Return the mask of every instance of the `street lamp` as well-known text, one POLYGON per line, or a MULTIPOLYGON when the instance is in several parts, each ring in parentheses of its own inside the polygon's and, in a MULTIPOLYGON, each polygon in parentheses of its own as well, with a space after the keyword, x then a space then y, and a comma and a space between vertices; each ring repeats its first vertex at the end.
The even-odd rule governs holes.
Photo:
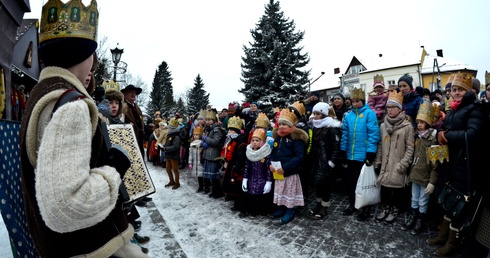
POLYGON ((309 80, 309 86, 308 84, 309 88, 308 91, 310 94, 311 90, 310 92, 311 88, 311 84, 313 84, 315 82, 326 73, 322 71, 320 76, 319 76, 314 80, 311 82, 309 80))
POLYGON ((120 62, 121 58, 121 56, 124 51, 121 47, 121 49, 118 48, 119 43, 117 43, 117 46, 113 49, 110 50, 112 55, 112 60, 114 63, 114 82, 116 82, 117 67, 119 62, 120 62))

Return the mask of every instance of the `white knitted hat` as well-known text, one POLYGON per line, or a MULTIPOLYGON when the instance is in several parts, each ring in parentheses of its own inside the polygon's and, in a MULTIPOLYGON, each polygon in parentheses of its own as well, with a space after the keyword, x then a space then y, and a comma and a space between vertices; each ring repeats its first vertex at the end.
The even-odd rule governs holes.
POLYGON ((330 108, 329 104, 322 102, 316 103, 312 110, 313 114, 315 112, 319 112, 326 116, 328 116, 328 113, 330 108))

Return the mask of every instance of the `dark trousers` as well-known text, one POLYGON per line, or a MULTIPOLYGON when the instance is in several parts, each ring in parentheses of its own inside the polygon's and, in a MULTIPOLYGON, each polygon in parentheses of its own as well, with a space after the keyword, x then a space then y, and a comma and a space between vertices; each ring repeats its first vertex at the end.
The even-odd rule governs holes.
POLYGON ((406 191, 405 188, 393 188, 389 187, 381 186, 380 197, 381 195, 381 203, 396 207, 401 208, 405 202, 406 195, 406 191))
POLYGON ((347 165, 348 183, 347 188, 348 186, 348 190, 347 194, 349 199, 349 205, 353 207, 354 207, 355 203, 355 192, 357 184, 358 179, 360 174, 360 172, 364 163, 359 161, 352 160, 348 160, 347 165))

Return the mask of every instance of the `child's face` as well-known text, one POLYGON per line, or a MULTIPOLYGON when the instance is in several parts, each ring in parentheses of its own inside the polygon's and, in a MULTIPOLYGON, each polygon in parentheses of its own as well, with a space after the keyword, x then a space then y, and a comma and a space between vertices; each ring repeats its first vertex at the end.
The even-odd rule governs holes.
POLYGON ((282 123, 279 123, 279 129, 283 129, 292 128, 290 126, 282 123))
POLYGON ((397 117, 400 113, 401 111, 399 107, 394 105, 387 105, 386 108, 388 112, 388 116, 391 118, 393 118, 397 117))
POLYGON ((322 118, 322 113, 320 112, 313 112, 313 114, 314 118, 312 119, 317 120, 321 120, 322 118))
POLYGON ((199 140, 201 137, 201 135, 199 134, 194 134, 193 137, 194 140, 199 140))
POLYGON ((210 125, 214 124, 214 120, 212 119, 206 119, 206 125, 210 125))
POLYGON ((427 129, 427 125, 424 121, 418 120, 417 121, 417 130, 420 131, 425 131, 427 129))
POLYGON ((260 148, 260 144, 261 142, 259 138, 253 137, 251 140, 251 144, 253 149, 258 149, 260 148))
POLYGON ((198 118, 197 121, 198 119, 198 124, 202 126, 205 126, 206 122, 204 119, 198 118))
POLYGON ((228 135, 233 135, 237 134, 237 132, 231 129, 228 130, 228 135))

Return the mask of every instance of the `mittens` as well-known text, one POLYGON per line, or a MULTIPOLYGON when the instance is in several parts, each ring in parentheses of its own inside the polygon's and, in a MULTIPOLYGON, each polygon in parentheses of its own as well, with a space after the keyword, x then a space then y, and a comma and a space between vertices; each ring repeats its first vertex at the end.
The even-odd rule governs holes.
POLYGON ((203 140, 202 145, 204 149, 206 149, 210 146, 205 142, 203 140))
POLYGON ((193 166, 192 164, 188 164, 189 169, 192 170, 193 166))
POLYGON ((264 194, 266 194, 270 192, 271 191, 271 187, 272 183, 271 181, 267 181, 264 187, 263 195, 264 194))
POLYGON ((432 194, 434 190, 435 186, 433 184, 429 183, 426 188, 424 192, 426 194, 432 194))
POLYGON ((372 166, 374 161, 376 157, 376 153, 371 152, 367 152, 366 155, 365 164, 368 166, 372 166))
POLYGON ((243 192, 247 192, 248 190, 248 179, 246 178, 244 178, 242 182, 242 188, 243 192))

